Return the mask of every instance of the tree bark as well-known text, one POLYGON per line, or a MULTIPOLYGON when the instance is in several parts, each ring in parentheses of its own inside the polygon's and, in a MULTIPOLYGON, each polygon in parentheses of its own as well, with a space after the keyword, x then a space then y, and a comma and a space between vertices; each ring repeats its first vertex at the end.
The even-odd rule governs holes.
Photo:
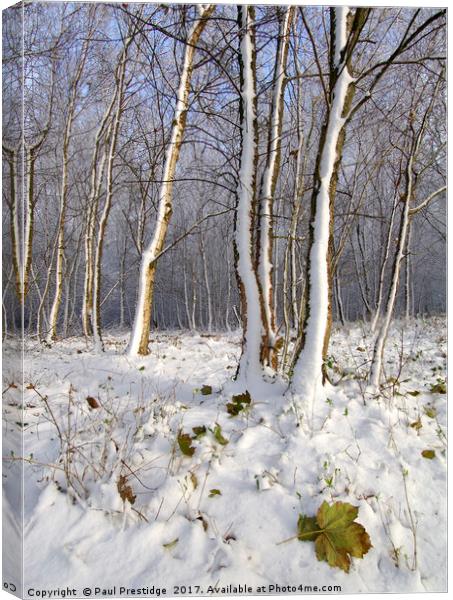
POLYGON ((355 89, 354 82, 350 72, 350 61, 361 30, 368 16, 368 9, 356 9, 354 18, 347 7, 331 9, 331 61, 329 107, 321 136, 315 171, 314 186, 311 205, 312 219, 310 226, 309 248, 306 276, 306 306, 303 330, 303 347, 295 362, 292 388, 295 393, 308 400, 312 400, 318 386, 323 385, 325 378, 324 359, 327 352, 332 320, 331 302, 332 292, 333 222, 336 186, 345 134, 344 129, 355 89))
POLYGON ((245 386, 249 383, 253 384, 261 379, 263 371, 261 361, 263 350, 268 346, 266 316, 260 292, 256 267, 253 257, 253 216, 255 211, 256 187, 257 143, 256 95, 255 62, 254 11, 252 6, 238 6, 238 23, 240 31, 239 65, 240 69, 240 107, 241 129, 241 158, 237 194, 237 205, 235 213, 235 230, 234 245, 235 265, 241 305, 241 318, 243 330, 242 351, 236 376, 245 386))
POLYGON ((138 296, 133 327, 128 349, 129 355, 147 355, 148 349, 149 337, 156 269, 156 260, 163 248, 173 208, 173 183, 185 128, 195 47, 206 24, 207 20, 214 10, 215 5, 200 5, 198 16, 190 30, 187 37, 183 65, 177 95, 177 102, 174 115, 170 142, 167 149, 159 198, 158 215, 153 237, 150 243, 143 253, 141 263, 138 296))
POLYGON ((281 139, 284 103, 284 91, 286 80, 286 67, 289 43, 290 30, 294 12, 294 7, 286 7, 285 12, 279 15, 280 24, 274 72, 272 95, 269 119, 270 125, 267 146, 267 160, 261 183, 259 195, 259 211, 257 245, 257 265, 258 278, 264 311, 266 316, 265 323, 268 329, 267 334, 268 344, 263 349, 261 359, 264 364, 277 368, 277 355, 275 349, 276 336, 275 309, 272 280, 273 274, 273 206, 275 191, 280 168, 281 139))

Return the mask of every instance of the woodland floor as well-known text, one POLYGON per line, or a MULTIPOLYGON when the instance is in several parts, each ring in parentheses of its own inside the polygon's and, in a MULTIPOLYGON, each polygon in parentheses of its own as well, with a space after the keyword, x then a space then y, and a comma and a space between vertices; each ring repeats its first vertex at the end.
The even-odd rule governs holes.
POLYGON ((16 527, 11 509, 18 483, 21 429, 24 433, 25 477, 25 511, 24 518, 26 586, 36 588, 102 586, 132 587, 159 586, 173 596, 175 585, 209 586, 246 585, 253 586, 342 586, 342 592, 446 591, 446 340, 445 319, 433 318, 405 323, 395 321, 388 340, 385 367, 388 382, 380 398, 367 396, 365 380, 373 340, 365 327, 354 324, 334 331, 329 362, 333 382, 314 402, 298 411, 299 427, 285 382, 280 379, 250 391, 252 403, 233 417, 226 411, 235 387, 231 384, 240 350, 240 334, 203 335, 176 332, 154 334, 149 357, 132 359, 122 354, 128 336, 111 331, 106 337, 106 351, 101 357, 90 351, 82 338, 70 338, 45 349, 30 341, 25 364, 25 402, 22 414, 17 372, 4 360, 4 388, 3 457, 5 529, 16 527), (354 559, 349 574, 316 559, 313 542, 282 541, 297 534, 298 514, 315 515, 323 500, 349 502, 359 507, 358 521, 367 529, 373 546, 363 559, 354 559), (187 444, 185 456, 177 436, 205 426, 207 432, 187 444), (424 450, 435 450, 434 458, 424 458, 424 450))

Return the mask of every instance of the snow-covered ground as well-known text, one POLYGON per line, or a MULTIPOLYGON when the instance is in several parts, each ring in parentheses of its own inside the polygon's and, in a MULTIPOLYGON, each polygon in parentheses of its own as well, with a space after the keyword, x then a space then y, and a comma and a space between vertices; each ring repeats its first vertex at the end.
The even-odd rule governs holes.
MULTIPOLYGON (((371 354, 371 339, 357 324, 333 332, 329 363, 333 384, 327 387, 325 396, 296 414, 281 379, 250 391, 252 403, 233 417, 226 411, 241 345, 239 334, 212 335, 165 333, 154 335, 149 357, 132 359, 123 353, 128 336, 110 333, 102 357, 90 351, 82 338, 71 338, 44 349, 30 341, 25 367, 25 404, 22 422, 17 374, 4 363, 4 450, 4 481, 5 511, 13 503, 19 469, 17 434, 23 428, 25 442, 25 589, 83 587, 126 588, 161 587, 173 596, 176 586, 192 586, 192 593, 230 585, 265 586, 341 586, 342 592, 373 592, 446 591, 446 397, 444 391, 446 360, 445 320, 434 318, 405 325, 395 322, 388 340, 385 367, 388 382, 382 397, 369 397, 364 379, 371 354), (373 546, 363 559, 354 559, 349 574, 316 559, 313 542, 285 541, 297 534, 298 514, 315 515, 323 500, 349 502, 359 507, 358 521, 367 529, 373 546), (189 456, 182 453, 177 436, 193 434, 194 426, 202 434, 190 442, 189 456), (424 458, 424 450, 435 450, 434 458, 424 458)), ((14 527, 14 519, 7 515, 6 527, 14 527)))

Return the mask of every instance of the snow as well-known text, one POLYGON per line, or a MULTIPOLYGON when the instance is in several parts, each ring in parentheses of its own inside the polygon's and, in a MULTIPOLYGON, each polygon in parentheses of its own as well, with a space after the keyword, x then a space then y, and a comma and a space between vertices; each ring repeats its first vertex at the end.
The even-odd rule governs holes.
MULTIPOLYGON (((77 587, 116 587, 115 595, 122 595, 119 588, 165 587, 171 596, 176 585, 208 586, 341 585, 343 592, 417 592, 446 590, 446 406, 445 395, 431 392, 432 385, 445 377, 445 320, 435 318, 395 324, 390 329, 384 364, 387 384, 381 395, 370 399, 366 393, 366 377, 373 346, 373 335, 356 324, 334 331, 330 349, 331 378, 340 384, 325 386, 325 402, 318 398, 314 411, 300 413, 299 427, 292 411, 286 411, 285 382, 277 379, 273 385, 249 389, 253 405, 233 418, 227 413, 226 403, 231 401, 229 387, 240 353, 240 333, 208 335, 173 332, 154 334, 147 357, 130 358, 124 352, 128 335, 113 331, 105 336, 106 353, 98 355, 80 338, 68 338, 47 349, 27 340, 23 421, 20 390, 12 387, 4 396, 4 456, 9 457, 23 429, 26 463, 24 520, 26 589, 77 587), (323 501, 344 500, 359 507, 359 521, 368 531, 373 547, 362 560, 354 559, 349 575, 316 560, 313 544, 296 540, 278 544, 295 535, 299 513, 313 515, 323 501), (64 435, 71 430, 71 446, 81 449, 73 454, 71 468, 82 474, 87 493, 83 505, 69 497, 61 467, 58 436, 43 398, 47 401, 64 435), (207 435, 193 441, 194 456, 184 456, 177 445, 177 432, 191 433, 194 426, 207 426, 207 435), (132 506, 118 495, 117 480, 122 473, 137 499, 132 506), (417 568, 412 568, 414 549, 411 514, 416 524, 417 568), (211 431, 217 423, 229 444, 221 445, 211 431), (433 461, 421 456, 424 449, 436 450, 433 461), (86 397, 97 399, 101 408, 90 409, 86 397), (212 395, 201 394, 203 385, 212 386, 212 395), (419 419, 422 428, 411 427, 419 419), (222 493, 210 496, 212 488, 222 493)), ((15 527, 11 509, 18 484, 19 462, 7 459, 4 463, 5 524, 15 527)), ((19 381, 13 365, 4 364, 5 386, 19 381)))

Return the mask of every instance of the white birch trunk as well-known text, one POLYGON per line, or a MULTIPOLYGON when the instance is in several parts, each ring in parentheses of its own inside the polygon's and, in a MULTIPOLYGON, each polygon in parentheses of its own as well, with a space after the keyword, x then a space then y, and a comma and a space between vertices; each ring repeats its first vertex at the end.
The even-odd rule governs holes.
POLYGON ((101 327, 101 308, 100 304, 101 286, 101 271, 104 240, 106 227, 110 212, 113 195, 113 165, 116 154, 116 150, 119 128, 123 109, 126 67, 128 54, 128 50, 132 41, 133 37, 129 36, 126 41, 120 58, 115 77, 116 81, 116 97, 115 101, 116 107, 112 125, 109 129, 108 137, 110 140, 107 163, 106 197, 99 223, 98 230, 97 241, 95 251, 93 275, 93 304, 92 323, 94 346, 97 351, 103 351, 103 347, 101 327))
POLYGON ((266 364, 276 367, 275 342, 275 303, 273 297, 272 275, 273 271, 273 243, 272 239, 273 225, 273 206, 274 196, 280 165, 281 137, 284 102, 284 90, 286 74, 286 65, 288 52, 290 29, 294 11, 294 7, 287 7, 280 24, 277 54, 275 65, 272 98, 270 113, 270 125, 267 154, 267 161, 261 185, 259 204, 260 217, 259 222, 258 253, 258 278, 262 296, 262 300, 265 317, 265 323, 268 329, 268 348, 263 358, 266 364))
POLYGON ((407 190, 403 212, 401 218, 401 223, 399 235, 397 252, 395 258, 394 270, 386 306, 386 311, 377 335, 373 351, 373 355, 370 373, 369 382, 372 389, 376 391, 379 387, 385 343, 387 338, 389 328, 392 318, 399 283, 401 264, 404 258, 404 250, 406 243, 409 220, 409 211, 413 180, 412 169, 412 161, 408 171, 408 181, 407 190))
POLYGON ((317 391, 323 384, 324 343, 329 320, 329 242, 331 222, 330 206, 331 196, 331 184, 335 174, 335 167, 338 159, 337 148, 346 120, 344 114, 350 84, 353 82, 342 52, 346 46, 348 34, 347 20, 349 11, 347 7, 335 8, 335 16, 333 68, 336 72, 336 80, 332 90, 331 101, 319 163, 319 186, 314 193, 314 218, 311 224, 312 232, 312 240, 308 260, 308 310, 304 333, 304 345, 295 363, 292 389, 295 394, 308 401, 312 401, 317 391))
POLYGON ((177 101, 174 115, 170 141, 166 153, 159 199, 157 221, 152 239, 142 255, 139 279, 138 295, 132 332, 127 352, 132 356, 139 354, 143 355, 148 353, 148 347, 156 265, 156 261, 163 248, 173 208, 173 200, 172 195, 174 178, 184 132, 188 105, 191 78, 196 44, 206 24, 208 18, 214 10, 214 5, 200 5, 199 14, 188 34, 183 63, 177 95, 177 101))
POLYGON ((396 208, 398 199, 398 194, 394 200, 392 208, 391 216, 388 230, 383 262, 382 262, 379 276, 378 291, 378 298, 375 313, 371 325, 371 332, 374 333, 379 320, 382 306, 385 272, 387 265, 390 252, 392 233, 396 208))
POLYGON ((427 125, 427 118, 432 109, 441 79, 439 78, 435 91, 423 116, 421 124, 417 132, 415 133, 411 116, 409 114, 409 126, 412 132, 412 141, 408 151, 407 165, 405 170, 406 182, 403 200, 404 204, 400 225, 398 243, 390 286, 387 299, 386 310, 379 328, 374 345, 372 361, 369 376, 370 393, 376 393, 379 388, 385 345, 394 309, 399 284, 401 267, 407 243, 411 217, 424 207, 439 194, 444 191, 446 187, 441 187, 430 195, 416 207, 411 209, 410 205, 413 199, 415 183, 414 176, 414 166, 427 125))
POLYGON ((74 78, 71 85, 70 97, 63 141, 63 158, 60 198, 60 212, 58 228, 57 245, 57 252, 55 276, 55 290, 49 318, 49 330, 46 337, 47 344, 56 339, 57 335, 57 324, 63 289, 64 263, 65 257, 65 233, 67 202, 68 188, 69 148, 72 137, 72 131, 75 114, 79 85, 86 61, 90 36, 88 36, 83 45, 81 53, 74 78))
POLYGON ((102 119, 96 134, 91 170, 91 176, 90 193, 87 205, 87 215, 85 239, 84 243, 85 247, 85 264, 84 285, 82 309, 82 327, 84 335, 87 337, 91 336, 93 331, 92 322, 93 300, 93 280, 94 276, 93 261, 96 217, 98 208, 99 198, 103 180, 107 158, 105 149, 103 143, 106 132, 107 125, 115 105, 118 89, 115 86, 115 91, 102 119))
POLYGON ((255 71, 254 56, 255 52, 253 30, 254 25, 253 10, 250 6, 238 6, 238 17, 240 29, 241 107, 241 162, 237 194, 238 198, 235 228, 236 267, 240 290, 243 333, 242 354, 238 365, 237 379, 245 385, 259 381, 262 376, 262 368, 260 360, 262 339, 265 335, 261 302, 257 277, 253 262, 252 237, 254 198, 256 181, 256 114, 255 71))

